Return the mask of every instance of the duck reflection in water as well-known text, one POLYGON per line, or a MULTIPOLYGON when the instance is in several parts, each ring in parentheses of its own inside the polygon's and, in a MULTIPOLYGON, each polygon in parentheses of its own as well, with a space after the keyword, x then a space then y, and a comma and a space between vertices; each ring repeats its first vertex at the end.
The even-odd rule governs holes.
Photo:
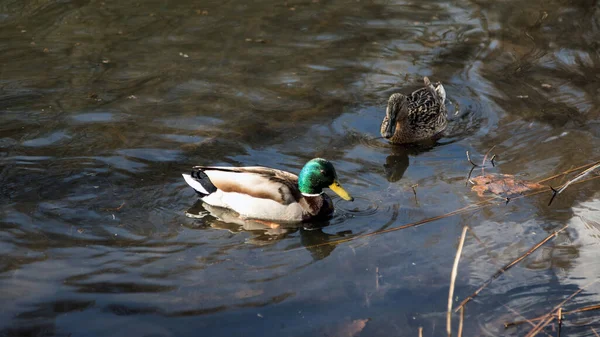
POLYGON ((314 221, 303 223, 291 223, 267 221, 252 219, 246 219, 240 218, 236 212, 225 208, 215 207, 198 200, 186 213, 187 217, 202 221, 202 227, 208 227, 218 229, 226 230, 232 233, 248 232, 251 236, 245 242, 261 246, 269 245, 284 239, 289 235, 294 233, 299 232, 300 236, 300 244, 306 248, 315 260, 320 260, 330 255, 335 248, 335 245, 324 244, 336 240, 352 234, 352 231, 344 231, 334 234, 330 234, 323 231, 323 228, 329 225, 329 221, 326 219, 319 221, 314 221))
POLYGON ((439 145, 435 139, 430 139, 418 143, 410 144, 395 145, 390 148, 391 152, 386 158, 386 161, 384 165, 384 171, 386 179, 390 182, 395 182, 400 180, 403 176, 410 164, 409 156, 418 156, 419 154, 427 152, 431 150, 437 145, 439 145))

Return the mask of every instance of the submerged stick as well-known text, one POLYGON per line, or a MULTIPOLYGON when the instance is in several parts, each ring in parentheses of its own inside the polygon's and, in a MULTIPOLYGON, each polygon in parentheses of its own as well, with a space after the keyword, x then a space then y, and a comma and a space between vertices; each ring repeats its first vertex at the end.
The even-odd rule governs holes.
MULTIPOLYGON (((482 177, 484 174, 485 163, 488 156, 495 147, 497 145, 494 145, 488 150, 484 156, 483 160, 482 161, 481 167, 482 177)), ((493 168, 495 166, 493 162, 492 163, 493 168)), ((495 155, 494 156, 495 158, 495 155)))
POLYGON ((573 179, 569 180, 564 184, 558 190, 552 187, 550 187, 553 193, 553 194, 548 204, 549 207, 557 195, 563 192, 567 187, 581 179, 599 167, 600 167, 600 162, 596 163, 596 164, 575 176, 573 179))
POLYGON ((451 326, 451 319, 453 299, 455 283, 459 261, 461 256, 468 227, 464 225, 461 235, 455 258, 451 275, 450 285, 448 298, 447 317, 447 331, 448 337, 450 337, 452 333, 451 326))
MULTIPOLYGON (((528 323, 533 327, 537 326, 531 321, 533 320, 529 320, 523 315, 514 309, 505 304, 500 304, 503 306, 508 309, 515 314, 519 316, 524 318, 523 323, 528 323)), ((548 333, 544 333, 547 335, 545 336, 551 337, 548 333)), ((505 324, 505 328, 507 328, 506 323, 505 324)))
POLYGON ((418 330, 418 336, 421 337, 423 336, 423 327, 419 327, 418 330))
POLYGON ((533 337, 537 335, 542 329, 554 319, 555 316, 553 312, 559 309, 567 302, 582 291, 583 291, 584 288, 580 288, 566 299, 562 301, 559 305, 555 306, 550 312, 545 315, 542 319, 526 336, 527 337, 533 337))
MULTIPOLYGON (((573 314, 590 311, 598 310, 600 309, 600 305, 590 305, 592 306, 587 306, 567 311, 562 311, 563 321, 566 316, 573 314)), ((530 323, 534 321, 539 321, 545 318, 546 314, 542 316, 537 317, 530 319, 504 323, 505 328, 522 324, 526 323, 530 323)))
POLYGON ((600 281, 600 279, 597 279, 591 282, 590 282, 581 288, 576 291, 556 306, 548 313, 542 317, 541 321, 537 324, 535 328, 530 331, 525 337, 532 337, 536 335, 548 324, 554 319, 556 311, 563 307, 565 303, 569 301, 585 289, 591 285, 600 281))
POLYGON ((471 163, 473 167, 479 167, 479 165, 474 163, 471 159, 470 156, 468 149, 466 152, 467 160, 471 163))
POLYGON ((597 164, 600 164, 600 161, 595 161, 597 162, 590 163, 566 170, 564 171, 549 177, 547 177, 536 182, 537 184, 541 184, 545 182, 549 181, 558 177, 563 176, 563 177, 567 174, 587 168, 588 168, 597 164))
POLYGON ((460 317, 458 331, 458 337, 462 337, 463 328, 464 320, 464 306, 460 311, 460 317))
POLYGON ((543 245, 548 241, 558 235, 562 231, 566 229, 569 225, 565 225, 565 226, 551 234, 528 250, 528 251, 516 259, 501 268, 480 286, 477 290, 462 301, 456 309, 455 312, 465 305, 475 297, 486 287, 495 279, 504 273, 509 269, 521 261, 526 257, 532 253, 543 245))
POLYGON ((416 205, 418 206, 419 203, 418 202, 416 189, 419 185, 417 184, 419 183, 412 185, 411 186, 413 192, 416 205))
POLYGON ((558 326, 557 337, 559 337, 561 336, 562 318, 562 307, 558 309, 557 317, 558 319, 558 326))

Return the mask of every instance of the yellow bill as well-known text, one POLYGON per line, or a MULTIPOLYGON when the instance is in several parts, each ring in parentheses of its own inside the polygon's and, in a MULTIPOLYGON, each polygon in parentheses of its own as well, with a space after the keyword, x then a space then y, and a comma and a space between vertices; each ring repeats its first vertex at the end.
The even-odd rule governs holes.
POLYGON ((330 189, 344 199, 344 200, 353 201, 354 199, 340 184, 337 180, 333 180, 335 181, 329 186, 330 189))

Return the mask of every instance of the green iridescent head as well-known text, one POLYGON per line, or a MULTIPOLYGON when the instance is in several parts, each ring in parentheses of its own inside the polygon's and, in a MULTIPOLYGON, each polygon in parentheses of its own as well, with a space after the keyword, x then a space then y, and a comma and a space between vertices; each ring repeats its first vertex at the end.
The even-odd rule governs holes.
POLYGON ((330 187, 329 188, 345 200, 353 201, 354 199, 339 183, 335 169, 329 161, 321 158, 315 158, 306 163, 299 175, 298 182, 300 192, 306 195, 314 195, 322 193, 324 188, 330 187))

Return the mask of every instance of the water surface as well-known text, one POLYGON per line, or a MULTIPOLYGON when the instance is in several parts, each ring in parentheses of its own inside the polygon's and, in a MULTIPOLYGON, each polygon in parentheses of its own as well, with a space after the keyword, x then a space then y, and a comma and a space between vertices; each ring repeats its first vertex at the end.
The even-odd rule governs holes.
MULTIPOLYGON (((571 186, 548 208, 549 193, 493 205, 409 229, 353 239, 336 245, 327 243, 438 216, 482 200, 465 184, 471 166, 465 159, 467 149, 477 162, 492 148, 499 164, 485 172, 511 174, 533 182, 600 158, 600 48, 600 18, 597 1, 302 1, 284 2, 262 1, 4 1, 0 5, 0 181, 0 336, 416 336, 420 326, 428 337, 445 335, 445 312, 451 267, 462 226, 468 224, 479 240, 469 236, 463 253, 455 293, 458 301, 472 292, 499 268, 566 223, 570 228, 494 282, 466 307, 464 335, 523 336, 530 326, 504 330, 502 322, 543 314, 600 275, 598 264, 599 183, 595 180, 571 186), (179 175, 194 165, 264 165, 297 173, 308 159, 319 156, 332 160, 345 187, 357 198, 353 204, 333 197, 338 211, 330 220, 297 228, 266 229, 208 216, 189 217, 206 211, 179 175), (394 92, 409 92, 421 86, 423 75, 445 84, 451 121, 447 136, 428 147, 390 146, 377 137, 387 98, 394 92)), ((570 336, 591 336, 600 325, 591 313, 566 322, 562 331, 570 336)), ((589 286, 565 308, 597 303, 599 286, 589 286)))

